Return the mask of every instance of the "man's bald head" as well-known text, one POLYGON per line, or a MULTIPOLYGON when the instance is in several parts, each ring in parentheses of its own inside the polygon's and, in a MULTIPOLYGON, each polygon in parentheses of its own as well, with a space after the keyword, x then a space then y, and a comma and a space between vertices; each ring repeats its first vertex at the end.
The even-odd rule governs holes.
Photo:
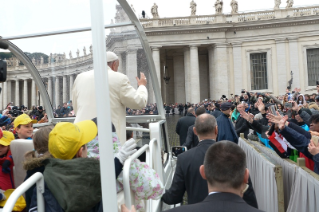
POLYGON ((196 118, 194 127, 194 131, 200 138, 212 137, 211 139, 215 139, 216 137, 217 131, 216 133, 217 127, 217 122, 214 116, 213 116, 209 114, 202 114, 196 118))
POLYGON ((188 108, 187 113, 190 113, 194 115, 195 111, 193 107, 189 107, 191 108, 188 108))

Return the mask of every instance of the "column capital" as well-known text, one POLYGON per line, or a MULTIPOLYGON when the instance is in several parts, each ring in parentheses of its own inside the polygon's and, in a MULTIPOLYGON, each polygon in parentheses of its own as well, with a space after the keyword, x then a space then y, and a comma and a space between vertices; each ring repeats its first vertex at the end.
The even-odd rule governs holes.
POLYGON ((286 43, 287 39, 285 38, 277 38, 275 39, 276 43, 277 44, 282 43, 286 43))
POLYGON ((160 51, 160 48, 162 48, 162 46, 151 46, 152 51, 160 51))
POLYGON ((127 50, 123 48, 116 48, 118 49, 114 49, 114 53, 118 55, 119 54, 121 54, 125 52, 127 50))
POLYGON ((242 47, 242 42, 234 42, 233 41, 232 46, 236 48, 237 47, 242 47))
POLYGON ((229 44, 227 43, 216 43, 212 45, 214 49, 215 48, 227 48, 229 44))
POLYGON ((129 47, 126 49, 126 53, 129 54, 133 54, 137 52, 138 48, 136 47, 129 47))
POLYGON ((192 44, 188 46, 191 48, 197 48, 202 45, 200 44, 192 44))
POLYGON ((287 40, 288 38, 289 42, 297 42, 298 38, 299 37, 288 37, 287 40))

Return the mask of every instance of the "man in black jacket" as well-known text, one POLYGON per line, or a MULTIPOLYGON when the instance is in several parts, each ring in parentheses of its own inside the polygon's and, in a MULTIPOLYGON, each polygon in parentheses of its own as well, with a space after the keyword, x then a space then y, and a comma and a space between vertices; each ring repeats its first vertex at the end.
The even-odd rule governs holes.
POLYGON ((247 185, 249 177, 249 171, 246 164, 246 155, 240 147, 232 142, 228 141, 221 141, 209 147, 205 156, 204 165, 200 165, 200 175, 207 180, 208 187, 208 191, 206 194, 206 198, 202 202, 179 207, 169 210, 169 212, 191 212, 195 211, 206 212, 219 212, 223 211, 232 212, 234 211, 239 212, 261 212, 261 211, 249 205, 242 199, 244 194, 247 189, 247 185))
MULTIPOLYGON (((186 140, 183 146, 187 147, 188 150, 197 146, 199 142, 198 137, 194 132, 194 125, 192 125, 188 128, 186 140)), ((205 113, 206 111, 204 107, 201 107, 196 110, 195 115, 196 117, 200 116, 200 115, 205 113)))
POLYGON ((180 146, 181 146, 185 143, 187 135, 187 131, 189 127, 195 123, 195 118, 196 120, 195 114, 195 110, 191 107, 187 109, 187 114, 186 116, 179 119, 176 126, 176 133, 179 135, 180 139, 180 146))
POLYGON ((187 191, 188 197, 188 204, 192 204, 200 202, 204 200, 207 195, 208 191, 207 186, 207 182, 201 176, 199 172, 199 168, 203 163, 206 151, 211 145, 215 144, 215 142, 217 131, 217 123, 215 118, 209 114, 204 113, 196 118, 194 133, 198 135, 200 141, 197 147, 183 153, 178 156, 177 161, 176 169, 171 188, 165 192, 165 193, 162 197, 162 201, 169 205, 181 203, 182 202, 185 191, 187 191))
MULTIPOLYGON (((239 116, 236 122, 235 127, 236 132, 238 137, 240 137, 240 133, 244 133, 244 137, 247 139, 248 138, 249 130, 249 123, 243 118, 239 116)), ((245 106, 244 104, 240 104, 238 105, 237 106, 237 110, 240 114, 240 112, 244 112, 245 110, 245 106)))

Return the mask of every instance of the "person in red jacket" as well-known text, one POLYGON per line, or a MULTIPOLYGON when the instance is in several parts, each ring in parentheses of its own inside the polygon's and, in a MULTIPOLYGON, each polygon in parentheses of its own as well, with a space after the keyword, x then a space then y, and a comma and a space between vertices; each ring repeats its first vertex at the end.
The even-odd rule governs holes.
POLYGON ((1 190, 5 190, 14 188, 13 175, 13 167, 14 165, 12 155, 10 149, 10 145, 11 141, 15 139, 13 133, 12 133, 8 131, 3 131, 3 135, 0 139, 0 188, 1 190))

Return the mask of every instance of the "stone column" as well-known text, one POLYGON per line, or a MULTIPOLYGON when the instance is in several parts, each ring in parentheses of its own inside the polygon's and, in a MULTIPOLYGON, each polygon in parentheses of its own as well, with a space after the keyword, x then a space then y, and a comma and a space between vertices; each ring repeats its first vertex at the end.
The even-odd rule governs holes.
POLYGON ((190 80, 192 87, 190 93, 191 91, 191 102, 193 103, 197 103, 201 101, 200 98, 200 85, 199 70, 198 51, 198 45, 191 45, 190 48, 190 80))
POLYGON ((74 76, 72 73, 70 76, 70 84, 69 88, 70 90, 69 95, 71 101, 72 99, 72 93, 74 81, 74 76))
POLYGON ((11 80, 7 80, 7 103, 12 102, 13 99, 11 99, 12 97, 12 89, 11 84, 12 86, 12 81, 11 80))
POLYGON ((38 105, 37 102, 37 94, 35 82, 36 81, 32 80, 32 84, 31 97, 31 102, 32 106, 36 105, 34 106, 38 105))
POLYGON ((65 74, 63 77, 63 103, 69 102, 68 101, 67 86, 67 77, 65 74))
POLYGON ((53 103, 53 99, 52 98, 53 94, 52 93, 53 89, 52 91, 52 77, 48 77, 48 82, 47 87, 48 85, 48 92, 49 98, 51 102, 52 103, 53 103))
POLYGON ((185 91, 185 79, 183 76, 185 75, 184 66, 183 56, 176 55, 178 56, 174 56, 173 60, 174 64, 174 91, 175 101, 173 102, 180 103, 184 103, 186 102, 185 91))
POLYGON ((115 53, 118 57, 119 63, 118 72, 123 73, 123 67, 122 54, 121 56, 122 52, 118 51, 115 52, 115 53))
MULTIPOLYGON (((300 83, 303 79, 305 77, 300 78, 299 62, 298 39, 299 38, 294 37, 290 37, 289 39, 288 37, 289 43, 290 68, 293 72, 293 76, 294 80, 293 81, 292 88, 296 88, 294 87, 300 88, 300 83)), ((286 85, 286 82, 285 83, 286 85)))
POLYGON ((22 103, 24 106, 29 108, 28 105, 28 81, 26 78, 24 81, 24 87, 23 92, 24 90, 23 94, 24 93, 23 99, 23 103, 22 103))
POLYGON ((233 56, 234 78, 234 90, 235 94, 239 94, 241 90, 241 89, 245 89, 243 83, 243 77, 242 62, 244 59, 242 56, 242 43, 233 43, 233 56))
POLYGON ((209 81, 210 99, 212 100, 216 100, 213 98, 214 92, 214 79, 215 75, 214 68, 214 50, 213 46, 212 46, 208 48, 208 55, 209 71, 209 81))
POLYGON ((3 94, 3 109, 6 109, 6 107, 8 103, 8 97, 7 93, 8 95, 7 82, 3 82, 3 92, 2 90, 3 94))
POLYGON ((19 80, 16 80, 15 83, 15 101, 14 105, 20 106, 20 93, 19 88, 20 90, 19 85, 19 80))
POLYGON ((159 47, 152 47, 152 54, 155 66, 156 73, 159 84, 159 88, 161 89, 161 74, 160 59, 160 51, 159 47))
POLYGON ((213 76, 214 74, 213 81, 213 92, 212 94, 213 100, 218 100, 223 95, 229 96, 229 84, 228 77, 229 79, 228 66, 228 62, 227 45, 226 43, 223 43, 219 44, 215 44, 214 47, 214 67, 213 76))
POLYGON ((130 48, 127 50, 126 59, 126 74, 130 82, 130 83, 133 87, 133 88, 137 89, 137 85, 136 76, 138 76, 139 78, 137 71, 137 49, 130 48))
POLYGON ((41 95, 41 93, 39 93, 40 97, 40 104, 39 102, 40 106, 44 107, 44 103, 43 98, 41 95))
POLYGON ((185 90, 186 102, 191 102, 191 95, 190 90, 191 92, 190 74, 190 49, 189 47, 185 47, 184 50, 184 62, 185 78, 185 90))
POLYGON ((54 97, 55 101, 55 105, 57 109, 58 107, 59 103, 60 105, 59 97, 60 87, 59 87, 60 85, 59 78, 57 75, 55 78, 55 95, 54 97))
MULTIPOLYGON (((285 93, 287 87, 287 83, 290 79, 287 78, 287 74, 286 55, 286 39, 276 39, 276 44, 277 62, 277 67, 278 91, 274 93, 276 93, 280 95, 286 94, 285 93)), ((298 79, 297 79, 295 80, 300 80, 298 79)))

